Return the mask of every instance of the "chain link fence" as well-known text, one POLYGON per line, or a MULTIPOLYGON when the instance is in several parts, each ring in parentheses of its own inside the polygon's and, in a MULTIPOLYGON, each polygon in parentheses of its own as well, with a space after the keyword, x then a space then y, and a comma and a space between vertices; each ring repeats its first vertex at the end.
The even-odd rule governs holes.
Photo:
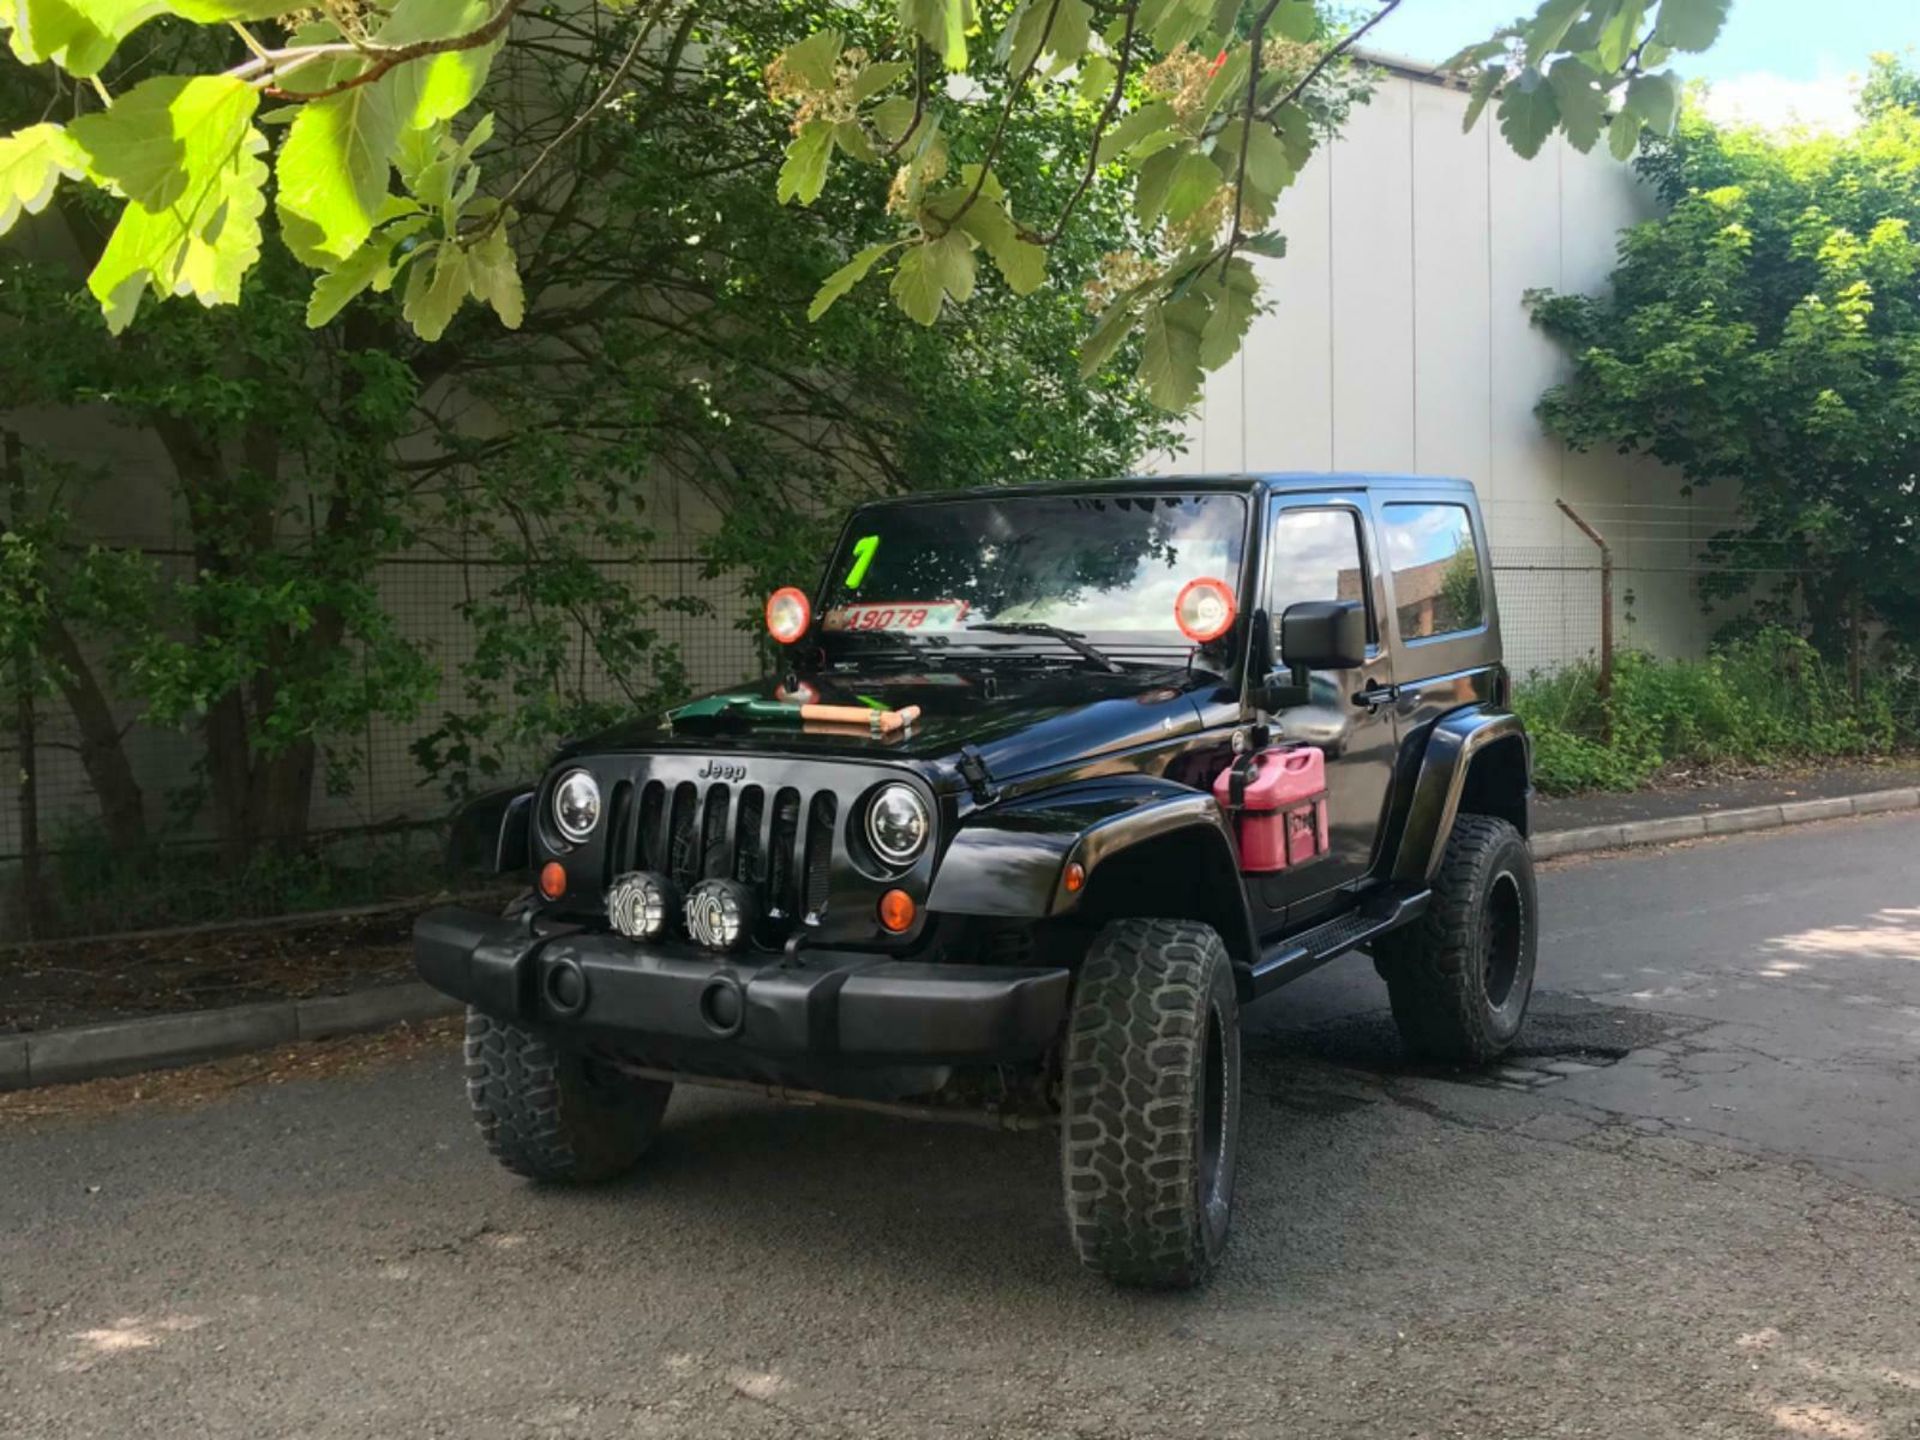
MULTIPOLYGON (((93 933, 356 904, 428 892, 444 882, 437 863, 449 799, 413 754, 413 743, 463 706, 463 667, 474 657, 477 638, 461 619, 462 604, 493 591, 506 575, 484 561, 424 552, 387 561, 377 575, 381 597, 405 636, 422 647, 441 674, 440 694, 411 722, 372 721, 345 749, 351 760, 316 796, 311 830, 294 854, 277 850, 236 871, 223 860, 200 796, 201 743, 195 735, 139 723, 134 708, 116 703, 126 752, 143 791, 152 853, 138 857, 115 853, 104 840, 71 713, 61 700, 11 695, 0 750, 3 773, 31 778, 31 785, 0 798, 0 917, 9 936, 23 934, 29 913, 40 935, 93 933)), ((1706 593, 1734 574, 1754 596, 1786 593, 1797 577, 1788 566, 1759 564, 1741 573, 1703 562, 1698 519, 1677 520, 1666 508, 1615 506, 1592 515, 1611 552, 1612 647, 1670 658, 1700 658, 1729 623, 1752 610, 1752 598, 1711 600, 1706 593)), ((1590 542, 1503 544, 1496 529, 1492 558, 1508 666, 1521 680, 1601 658, 1605 633, 1602 552, 1590 542)), ((695 691, 725 686, 760 671, 762 654, 754 606, 733 577, 707 575, 689 542, 641 559, 608 554, 595 562, 626 571, 645 592, 694 599, 691 610, 662 609, 653 621, 695 691)), ((617 702, 624 689, 596 666, 586 633, 570 636, 579 664, 569 682, 585 696, 617 702)), ((138 546, 169 575, 185 576, 192 556, 174 543, 138 546)), ((1907 676, 1905 701, 1920 726, 1920 678, 1907 676)), ((530 751, 524 760, 531 775, 543 757, 530 751)))

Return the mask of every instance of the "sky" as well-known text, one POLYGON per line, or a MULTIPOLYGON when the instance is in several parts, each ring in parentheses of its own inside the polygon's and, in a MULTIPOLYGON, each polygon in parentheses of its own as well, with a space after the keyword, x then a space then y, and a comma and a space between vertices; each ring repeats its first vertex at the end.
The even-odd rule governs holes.
MULTIPOLYGON (((1828 128, 1844 128, 1852 122, 1852 83, 1865 70, 1870 53, 1920 47, 1920 0, 1733 0, 1731 13, 1714 48, 1701 55, 1675 55, 1668 66, 1686 77, 1711 81, 1707 110, 1721 121, 1738 119, 1771 126, 1800 122, 1828 128)), ((1404 0, 1399 9, 1368 33, 1364 45, 1379 52, 1415 61, 1438 62, 1534 7, 1528 0, 1404 0)))

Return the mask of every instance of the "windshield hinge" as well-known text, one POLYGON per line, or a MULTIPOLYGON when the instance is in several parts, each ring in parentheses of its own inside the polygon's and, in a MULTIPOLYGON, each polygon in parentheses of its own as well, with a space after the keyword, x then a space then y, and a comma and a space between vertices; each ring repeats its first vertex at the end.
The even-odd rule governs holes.
POLYGON ((962 747, 957 767, 959 775, 965 781, 976 804, 984 805, 992 802, 997 792, 984 760, 978 752, 970 747, 962 747))

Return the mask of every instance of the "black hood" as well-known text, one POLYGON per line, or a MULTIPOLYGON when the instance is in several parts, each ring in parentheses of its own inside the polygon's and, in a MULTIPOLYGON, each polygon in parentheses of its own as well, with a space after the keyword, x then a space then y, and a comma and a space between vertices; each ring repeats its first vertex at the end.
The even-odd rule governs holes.
MULTIPOLYGON (((941 668, 922 673, 888 672, 811 677, 807 682, 822 704, 920 708, 920 717, 904 731, 884 736, 843 725, 789 723, 741 716, 689 717, 670 728, 663 713, 636 718, 565 746, 560 761, 613 752, 658 751, 840 756, 934 762, 955 760, 963 746, 977 748, 990 773, 1001 779, 1184 733, 1201 724, 1199 702, 1220 689, 1219 678, 1180 667, 1130 666, 1121 675, 1053 664, 995 663, 974 668, 941 668)), ((710 692, 714 695, 793 700, 776 679, 765 679, 710 692)))

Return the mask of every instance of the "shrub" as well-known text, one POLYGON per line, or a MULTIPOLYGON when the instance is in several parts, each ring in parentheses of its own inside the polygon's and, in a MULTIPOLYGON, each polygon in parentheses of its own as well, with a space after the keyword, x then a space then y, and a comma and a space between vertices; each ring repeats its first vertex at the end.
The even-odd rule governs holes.
POLYGON ((1770 626, 1719 647, 1703 661, 1664 661, 1637 651, 1617 656, 1610 705, 1598 696, 1598 664, 1586 660, 1549 673, 1536 672, 1516 688, 1515 706, 1533 734, 1535 782, 1544 792, 1636 788, 1670 762, 1776 764, 1813 758, 1881 754, 1919 739, 1910 667, 1889 663, 1866 682, 1857 705, 1840 677, 1807 641, 1790 631, 1770 626))

